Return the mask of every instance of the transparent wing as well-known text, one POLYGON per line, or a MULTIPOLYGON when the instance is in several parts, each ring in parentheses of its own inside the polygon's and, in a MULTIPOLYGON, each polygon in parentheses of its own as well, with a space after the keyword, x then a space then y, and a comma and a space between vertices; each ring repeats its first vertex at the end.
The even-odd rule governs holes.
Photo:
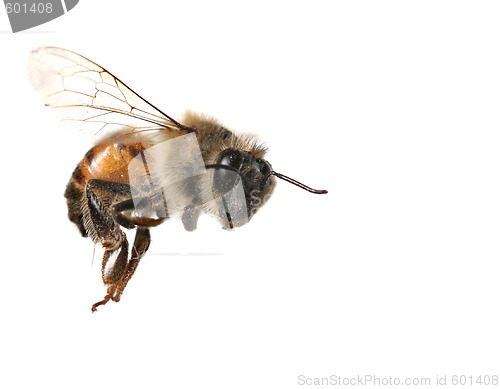
POLYGON ((73 52, 64 49, 52 47, 40 47, 31 52, 28 61, 28 71, 31 84, 41 97, 46 105, 52 107, 55 118, 63 125, 80 130, 92 131, 93 135, 117 131, 135 131, 166 128, 171 129, 185 129, 177 122, 165 114, 138 95, 117 78, 95 63, 73 52))

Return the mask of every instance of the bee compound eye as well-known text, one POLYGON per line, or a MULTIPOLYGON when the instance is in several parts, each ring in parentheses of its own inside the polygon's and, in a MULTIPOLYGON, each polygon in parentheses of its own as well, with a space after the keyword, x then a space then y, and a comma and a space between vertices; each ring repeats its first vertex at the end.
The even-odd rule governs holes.
POLYGON ((212 182, 213 188, 218 195, 223 195, 229 192, 238 184, 240 176, 238 172, 228 169, 226 169, 222 166, 214 169, 212 182))
POLYGON ((239 170, 241 166, 243 159, 242 153, 239 151, 235 149, 227 149, 222 152, 221 153, 218 158, 218 162, 219 164, 228 166, 236 170, 239 170))
POLYGON ((227 149, 220 154, 217 160, 218 167, 215 168, 213 174, 213 189, 219 194, 224 194, 229 192, 236 186, 239 181, 239 170, 243 161, 243 157, 240 151, 233 149, 227 149))
POLYGON ((267 161, 260 159, 257 160, 257 161, 260 173, 265 177, 266 177, 270 174, 272 170, 271 166, 267 161))

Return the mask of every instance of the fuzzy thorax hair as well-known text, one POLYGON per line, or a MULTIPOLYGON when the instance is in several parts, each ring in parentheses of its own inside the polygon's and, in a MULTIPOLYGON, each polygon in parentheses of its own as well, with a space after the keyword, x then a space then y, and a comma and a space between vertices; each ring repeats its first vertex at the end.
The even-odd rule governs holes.
POLYGON ((181 119, 181 123, 186 126, 196 129, 198 139, 204 159, 208 164, 213 163, 219 154, 226 149, 231 148, 250 153, 256 158, 263 158, 267 152, 267 148, 259 139, 256 135, 250 134, 237 134, 223 126, 221 122, 211 116, 197 113, 188 110, 181 119))

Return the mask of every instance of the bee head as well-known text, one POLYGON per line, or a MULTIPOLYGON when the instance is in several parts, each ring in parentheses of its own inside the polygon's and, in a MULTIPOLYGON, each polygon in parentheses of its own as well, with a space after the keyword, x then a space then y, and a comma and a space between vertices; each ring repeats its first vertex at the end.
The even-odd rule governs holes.
POLYGON ((258 154, 233 148, 227 148, 219 154, 214 164, 206 167, 213 168, 212 177, 212 188, 217 197, 221 199, 220 214, 221 222, 224 228, 232 228, 241 226, 247 223, 252 217, 268 200, 272 194, 275 187, 276 181, 272 174, 272 166, 258 154))
POLYGON ((207 168, 213 168, 212 177, 212 190, 220 201, 219 210, 219 219, 224 228, 231 229, 246 224, 252 217, 269 199, 273 192, 276 185, 275 177, 282 179, 314 194, 327 194, 327 190, 319 190, 311 188, 289 177, 274 171, 269 163, 260 156, 248 151, 244 151, 233 148, 227 148, 220 153, 215 164, 207 165, 207 168))
POLYGON ((210 213, 215 214, 225 230, 245 225, 253 216, 270 198, 276 185, 276 177, 284 180, 310 192, 318 194, 328 193, 324 190, 316 190, 273 170, 270 163, 264 158, 267 151, 266 147, 260 143, 255 136, 248 134, 237 135, 224 127, 214 119, 201 116, 190 113, 186 118, 188 125, 196 127, 198 131, 197 135, 207 168, 211 170, 209 174, 211 183, 212 196, 215 202, 215 208, 210 206, 210 213))

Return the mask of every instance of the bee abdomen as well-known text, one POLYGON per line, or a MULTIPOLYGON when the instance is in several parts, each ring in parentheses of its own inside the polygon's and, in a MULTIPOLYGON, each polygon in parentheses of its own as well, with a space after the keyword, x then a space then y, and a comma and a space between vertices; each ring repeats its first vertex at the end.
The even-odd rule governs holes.
POLYGON ((82 236, 87 237, 88 235, 83 223, 83 215, 81 205, 84 193, 84 184, 80 166, 77 166, 73 173, 72 177, 68 183, 65 191, 64 196, 67 200, 68 212, 68 217, 72 222, 76 224, 79 229, 82 236))

